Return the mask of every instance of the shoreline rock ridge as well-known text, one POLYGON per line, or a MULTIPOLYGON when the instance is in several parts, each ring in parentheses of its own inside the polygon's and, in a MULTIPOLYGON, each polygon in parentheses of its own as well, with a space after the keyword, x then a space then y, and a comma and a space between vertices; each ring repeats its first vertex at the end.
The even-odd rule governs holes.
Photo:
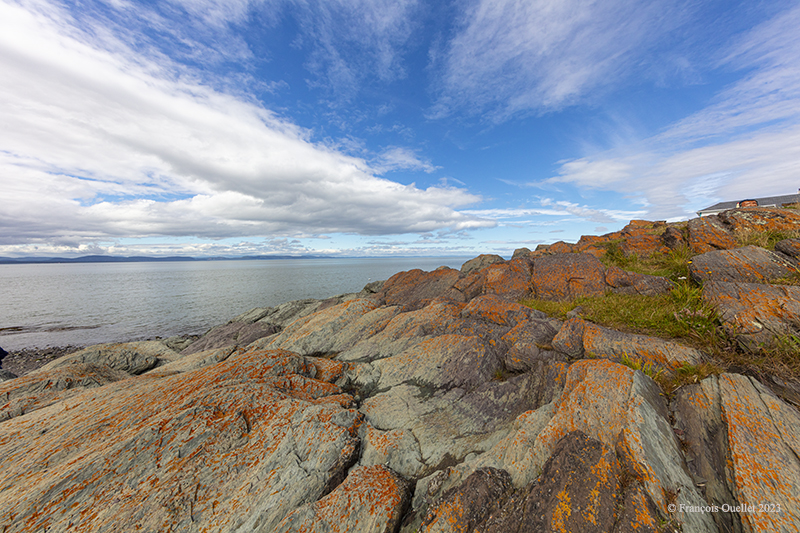
POLYGON ((476 532, 800 532, 800 387, 792 376, 768 378, 738 367, 723 369, 668 391, 658 379, 712 362, 716 355, 677 340, 617 330, 575 313, 559 319, 519 303, 532 299, 549 302, 608 296, 653 297, 670 294, 677 284, 666 277, 637 273, 604 261, 611 252, 628 257, 692 250, 687 282, 701 287, 703 302, 717 310, 721 326, 743 349, 762 350, 770 342, 800 333, 800 288, 784 282, 800 271, 800 240, 787 238, 768 249, 737 241, 742 233, 800 231, 800 214, 792 210, 755 208, 731 211, 681 224, 633 221, 620 232, 516 252, 511 260, 487 254, 466 262, 461 269, 411 270, 371 284, 358 293, 251 310, 197 338, 97 345, 69 354, 27 374, 0 382, 0 531, 387 532, 476 532))

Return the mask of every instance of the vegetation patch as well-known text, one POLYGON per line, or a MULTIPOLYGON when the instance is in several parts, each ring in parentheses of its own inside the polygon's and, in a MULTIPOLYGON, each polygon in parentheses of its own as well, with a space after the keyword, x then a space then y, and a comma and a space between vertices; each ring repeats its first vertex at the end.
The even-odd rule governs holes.
POLYGON ((643 363, 632 358, 622 364, 641 370, 655 379, 667 394, 686 384, 697 382, 712 374, 717 374, 731 367, 756 374, 770 374, 792 379, 800 379, 800 338, 792 335, 780 337, 770 346, 762 346, 755 350, 745 348, 726 332, 716 311, 702 300, 702 288, 684 279, 668 294, 655 296, 627 295, 610 293, 600 297, 580 297, 573 300, 556 302, 536 299, 526 300, 520 303, 565 320, 569 312, 578 307, 582 318, 608 328, 676 341, 696 348, 711 357, 713 362, 684 366, 673 372, 659 374, 656 368, 644 368, 643 363))
POLYGON ((758 246, 770 250, 774 250, 775 245, 779 242, 786 239, 793 239, 800 238, 800 230, 788 231, 776 231, 774 230, 760 231, 749 230, 751 231, 741 231, 736 233, 737 242, 741 246, 745 246, 749 245, 758 246))
POLYGON ((607 266, 615 266, 625 270, 643 274, 666 277, 675 281, 688 278, 689 272, 688 266, 695 253, 687 246, 682 246, 673 250, 666 254, 656 252, 648 256, 640 256, 636 254, 625 254, 620 245, 620 241, 610 241, 601 245, 606 249, 601 261, 607 266))

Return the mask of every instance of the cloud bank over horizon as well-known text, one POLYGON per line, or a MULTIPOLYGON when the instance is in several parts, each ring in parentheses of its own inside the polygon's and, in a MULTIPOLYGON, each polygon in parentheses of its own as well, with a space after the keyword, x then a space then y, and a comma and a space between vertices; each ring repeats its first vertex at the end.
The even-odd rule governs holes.
POLYGON ((800 159, 800 7, 776 0, 755 14, 746 3, 688 3, 570 0, 562 3, 476 0, 440 8, 421 2, 301 2, 290 0, 175 0, 153 5, 124 0, 55 3, 45 0, 0 0, 0 178, 4 201, 0 213, 0 255, 86 254, 231 255, 278 253, 370 255, 507 253, 517 247, 619 227, 632 218, 679 220, 718 200, 795 192, 800 159))

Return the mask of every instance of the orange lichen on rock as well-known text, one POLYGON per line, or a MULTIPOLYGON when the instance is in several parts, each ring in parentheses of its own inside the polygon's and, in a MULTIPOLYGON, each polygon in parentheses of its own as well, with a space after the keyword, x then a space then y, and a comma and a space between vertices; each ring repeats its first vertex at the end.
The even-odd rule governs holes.
POLYGON ((798 457, 800 441, 795 433, 800 425, 800 416, 795 409, 783 403, 751 378, 733 374, 722 374, 719 379, 723 417, 727 425, 736 494, 740 503, 748 507, 741 513, 742 521, 755 531, 766 532, 783 532, 800 531, 800 461, 798 457))
POLYGON ((347 533, 357 531, 367 531, 379 533, 391 533, 397 529, 408 498, 408 488, 406 482, 385 466, 359 466, 351 470, 343 483, 328 495, 318 501, 302 506, 290 514, 274 529, 274 533, 347 533))
POLYGON ((193 371, 157 378, 138 377, 91 389, 77 396, 0 425, 0 450, 4 458, 0 472, 0 523, 7 525, 6 531, 53 529, 83 531, 113 528, 120 530, 159 530, 182 529, 227 531, 245 515, 265 523, 276 523, 305 499, 318 497, 328 479, 347 468, 358 450, 353 444, 361 415, 331 402, 317 404, 324 394, 341 393, 332 385, 302 376, 307 369, 302 358, 289 352, 254 350, 232 356, 229 360, 193 371))

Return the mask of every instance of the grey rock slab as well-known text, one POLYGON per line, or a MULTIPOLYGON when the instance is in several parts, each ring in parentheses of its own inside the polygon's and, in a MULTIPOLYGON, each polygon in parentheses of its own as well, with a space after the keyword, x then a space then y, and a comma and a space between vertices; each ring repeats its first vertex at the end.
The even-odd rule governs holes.
POLYGON ((172 361, 178 359, 180 355, 159 341, 142 341, 140 342, 103 344, 92 346, 51 362, 44 366, 40 370, 52 370, 73 364, 86 364, 96 366, 106 366, 113 369, 120 370, 132 375, 137 375, 153 368, 161 361, 172 361))
POLYGON ((233 321, 226 324, 211 328, 208 332, 185 348, 181 353, 185 355, 231 346, 246 346, 259 339, 275 334, 279 329, 276 325, 267 323, 251 321, 233 321))
POLYGON ((43 408, 81 393, 86 389, 94 388, 130 378, 128 373, 105 366, 96 366, 84 364, 70 364, 56 369, 40 369, 15 379, 0 383, 0 421, 8 420, 43 408))
POLYGON ((275 529, 274 533, 331 533, 357 531, 380 533, 394 533, 398 528, 409 499, 408 483, 389 468, 381 465, 366 467, 362 466, 352 469, 343 483, 332 492, 318 501, 305 504, 286 517, 275 529))
POLYGON ((309 370, 303 358, 287 351, 252 351, 235 354, 222 363, 170 376, 143 375, 93 389, 0 425, 0 521, 8 532, 77 529, 99 531, 246 531, 271 532, 291 511, 332 491, 358 457, 357 428, 363 423, 360 413, 341 406, 342 393, 336 386, 305 377, 309 370))
POLYGON ((727 426, 736 496, 740 503, 752 507, 753 511, 740 514, 745 529, 753 531, 784 533, 796 531, 800 522, 800 437, 797 432, 800 427, 800 413, 793 407, 783 402, 756 380, 736 374, 721 374, 718 381, 722 416, 727 426), (758 507, 765 504, 775 505, 769 513, 758 507), (781 512, 775 512, 778 505, 781 512))
POLYGON ((719 384, 717 376, 712 376, 699 383, 682 387, 675 392, 670 408, 673 415, 675 431, 682 444, 689 471, 696 485, 710 505, 715 505, 722 510, 712 515, 721 531, 743 532, 740 514, 723 511, 723 504, 735 509, 739 503, 734 495, 732 463, 729 448, 727 427, 722 417, 719 384))
POLYGON ((756 347, 760 344, 770 344, 776 335, 796 334, 800 329, 800 287, 775 285, 710 281, 704 284, 703 297, 705 301, 716 308, 728 332, 752 347, 756 347))
POLYGON ((506 261, 501 256, 494 254, 483 254, 466 262, 462 265, 460 270, 462 274, 467 275, 473 272, 477 272, 490 265, 493 264, 506 261))
POLYGON ((621 332, 605 328, 578 318, 573 318, 565 322, 553 340, 553 345, 555 349, 572 357, 599 357, 619 361, 624 357, 632 360, 659 366, 668 370, 672 370, 685 364, 695 365, 703 361, 704 357, 698 350, 681 344, 648 336, 621 332))
POLYGON ((751 283, 763 283, 775 279, 786 277, 797 270, 796 266, 784 256, 755 246, 747 246, 729 250, 719 250, 707 252, 693 257, 689 267, 691 277, 695 282, 716 281, 751 283))
POLYGON ((375 322, 382 323, 388 322, 387 310, 380 311, 360 321, 364 316, 379 308, 371 299, 353 299, 313 313, 295 320, 268 343, 269 348, 283 348, 305 355, 326 354, 336 351, 347 343, 343 341, 337 343, 337 335, 345 331, 344 337, 352 343, 360 330, 362 334, 371 327, 381 328, 381 326, 375 326, 375 322))

